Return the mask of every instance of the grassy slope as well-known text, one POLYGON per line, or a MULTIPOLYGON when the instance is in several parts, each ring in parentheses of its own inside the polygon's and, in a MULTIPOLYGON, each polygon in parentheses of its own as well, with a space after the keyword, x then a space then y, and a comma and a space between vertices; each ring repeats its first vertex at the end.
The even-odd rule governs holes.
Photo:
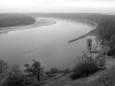
POLYGON ((110 57, 111 58, 107 58, 106 61, 106 63, 107 69, 106 69, 102 71, 98 71, 98 72, 94 74, 89 76, 89 77, 77 79, 77 80, 72 81, 70 78, 71 73, 68 74, 56 80, 49 81, 46 85, 43 86, 115 86, 115 59, 114 59, 110 57))

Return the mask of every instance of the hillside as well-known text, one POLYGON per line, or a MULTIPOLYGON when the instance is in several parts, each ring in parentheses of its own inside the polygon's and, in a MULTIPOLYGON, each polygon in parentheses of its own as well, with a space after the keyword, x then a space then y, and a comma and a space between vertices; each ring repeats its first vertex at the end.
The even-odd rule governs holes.
POLYGON ((63 76, 60 78, 50 81, 46 84, 43 86, 114 86, 115 84, 115 76, 114 78, 115 74, 114 71, 115 73, 115 59, 114 59, 111 57, 108 58, 107 56, 106 61, 106 69, 102 71, 101 70, 97 72, 92 75, 87 76, 89 77, 82 78, 75 80, 71 80, 70 75, 73 73, 66 74, 68 75, 63 76))

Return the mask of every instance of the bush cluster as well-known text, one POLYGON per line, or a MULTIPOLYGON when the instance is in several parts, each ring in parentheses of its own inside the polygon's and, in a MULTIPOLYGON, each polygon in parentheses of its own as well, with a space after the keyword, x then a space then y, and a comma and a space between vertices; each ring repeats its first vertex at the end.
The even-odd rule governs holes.
POLYGON ((73 70, 73 74, 71 76, 72 81, 73 80, 83 77, 85 77, 98 71, 99 70, 95 63, 92 61, 93 62, 89 62, 87 63, 81 62, 74 67, 73 70))

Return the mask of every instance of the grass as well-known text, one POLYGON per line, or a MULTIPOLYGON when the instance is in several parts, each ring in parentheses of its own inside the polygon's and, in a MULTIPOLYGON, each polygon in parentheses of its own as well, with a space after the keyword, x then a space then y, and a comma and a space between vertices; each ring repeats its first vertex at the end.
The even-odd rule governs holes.
POLYGON ((106 71, 102 76, 99 76, 101 77, 97 79, 92 82, 90 82, 85 86, 115 86, 115 67, 111 68, 111 69, 106 71))
MULTIPOLYGON (((46 84, 45 86, 115 86, 115 67, 112 68, 108 70, 109 69, 102 71, 101 72, 103 74, 100 74, 101 73, 99 72, 96 73, 101 75, 98 75, 100 76, 94 80, 90 81, 88 81, 88 77, 84 78, 82 78, 75 80, 74 81, 69 78, 69 76, 64 76, 62 80, 62 78, 56 81, 51 81, 51 82, 46 84)), ((95 74, 94 75, 95 77, 95 74)))

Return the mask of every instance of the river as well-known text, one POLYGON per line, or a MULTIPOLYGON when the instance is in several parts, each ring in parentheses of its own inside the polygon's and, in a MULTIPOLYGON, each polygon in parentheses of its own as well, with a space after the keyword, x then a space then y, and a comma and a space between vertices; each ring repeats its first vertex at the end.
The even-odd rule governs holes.
POLYGON ((94 28, 88 25, 70 20, 58 19, 54 19, 56 20, 56 24, 51 25, 47 26, 35 27, 31 29, 18 30, 14 31, 10 31, 7 33, 1 34, 0 37, 0 58, 4 59, 5 60, 10 64, 18 64, 22 65, 28 63, 30 63, 32 59, 40 60, 45 67, 46 68, 56 67, 61 69, 71 67, 79 60, 77 60, 82 54, 82 52, 85 48, 86 50, 86 39, 88 38, 84 38, 73 43, 69 44, 67 42, 72 39, 80 36, 87 33, 93 29, 94 28))

